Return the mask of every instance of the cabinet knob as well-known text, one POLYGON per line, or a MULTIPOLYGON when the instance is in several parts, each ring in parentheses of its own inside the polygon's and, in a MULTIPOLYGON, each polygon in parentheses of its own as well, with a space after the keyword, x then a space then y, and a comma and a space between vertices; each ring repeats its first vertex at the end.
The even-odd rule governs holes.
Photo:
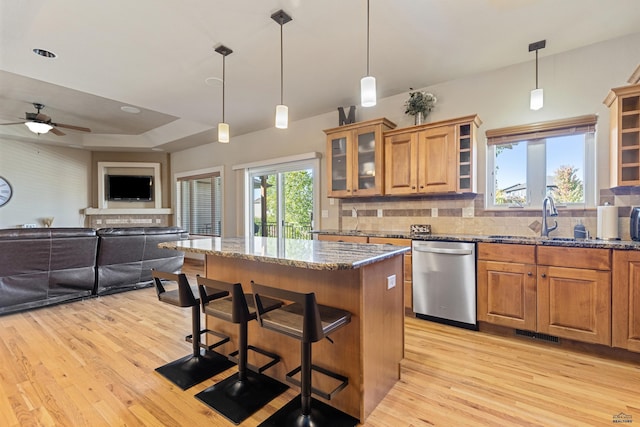
POLYGON ((359 190, 355 189, 354 188, 353 192, 357 192, 359 190))
POLYGON ((412 186, 411 189, 416 189, 416 187, 414 186, 412 186))
POLYGON ((527 275, 527 276, 531 277, 533 275, 532 272, 528 272, 527 275))
POLYGON ((541 276, 542 278, 546 278, 546 274, 544 273, 542 273, 541 276))
POLYGON ((424 185, 423 187, 421 184, 420 189, 424 189, 424 185))

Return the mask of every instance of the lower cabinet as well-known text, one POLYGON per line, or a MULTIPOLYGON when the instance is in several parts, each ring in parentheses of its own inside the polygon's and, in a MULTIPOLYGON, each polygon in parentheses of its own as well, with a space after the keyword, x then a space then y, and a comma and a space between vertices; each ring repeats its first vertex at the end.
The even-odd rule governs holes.
POLYGON ((607 249, 578 248, 480 243, 478 247, 478 320, 498 325, 533 331, 584 342, 611 345, 611 251, 607 249))
POLYGON ((640 251, 633 251, 613 250, 613 278, 612 301, 613 310, 612 315, 612 346, 621 348, 640 353, 640 251))
POLYGON ((529 245, 493 244, 479 243, 478 248, 477 306, 478 320, 502 326, 528 330, 536 330, 536 282, 535 245, 529 245))

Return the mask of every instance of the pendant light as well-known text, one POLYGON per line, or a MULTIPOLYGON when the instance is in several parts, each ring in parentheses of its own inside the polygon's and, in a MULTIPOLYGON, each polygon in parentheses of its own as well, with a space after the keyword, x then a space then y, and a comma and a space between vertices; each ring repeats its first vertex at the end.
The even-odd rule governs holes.
POLYGON ((229 48, 223 45, 221 45, 214 49, 217 52, 222 55, 223 59, 222 86, 222 122, 218 123, 218 142, 223 143, 229 143, 230 138, 229 125, 225 121, 225 87, 226 83, 225 72, 225 68, 226 56, 234 52, 229 48))
POLYGON ((280 10, 271 15, 271 18, 280 25, 280 98, 280 104, 276 106, 275 127, 281 129, 288 129, 288 108, 283 101, 283 25, 291 21, 292 19, 289 15, 282 10, 280 10))
POLYGON ((531 91, 530 98, 530 110, 540 110, 543 106, 543 89, 538 87, 538 50, 542 49, 546 47, 546 40, 542 40, 537 42, 529 44, 529 52, 530 52, 535 50, 536 56, 536 85, 535 89, 531 91))
POLYGON ((376 81, 374 77, 370 75, 369 67, 370 63, 370 30, 369 26, 370 20, 370 2, 367 0, 367 75, 361 79, 361 105, 364 107, 376 106, 376 81))

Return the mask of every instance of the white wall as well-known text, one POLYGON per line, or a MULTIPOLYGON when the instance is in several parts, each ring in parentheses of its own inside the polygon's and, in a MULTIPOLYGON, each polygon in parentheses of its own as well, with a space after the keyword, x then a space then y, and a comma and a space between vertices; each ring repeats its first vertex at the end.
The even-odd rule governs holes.
POLYGON ((84 227, 84 217, 80 211, 90 205, 90 186, 93 181, 91 175, 91 153, 84 150, 0 139, 0 175, 9 181, 13 189, 13 197, 7 204, 0 208, 0 228, 9 228, 31 223, 35 224, 39 227, 43 227, 42 218, 54 217, 53 227, 84 227))
MULTIPOLYGON (((626 85, 626 81, 640 61, 640 33, 552 56, 544 56, 544 50, 539 61, 539 85, 544 88, 545 107, 537 112, 529 110, 529 91, 535 87, 535 63, 533 54, 531 61, 453 81, 442 83, 426 88, 438 97, 438 103, 426 121, 437 121, 477 113, 483 122, 480 131, 478 161, 478 192, 485 192, 486 147, 484 133, 488 129, 573 117, 588 114, 598 114, 597 135, 598 188, 609 188, 608 171, 609 118, 608 110, 602 102, 611 88, 626 85)), ((325 135, 321 130, 338 126, 338 110, 291 124, 288 130, 271 129, 234 137, 228 145, 214 143, 172 154, 172 172, 179 172, 214 166, 225 166, 225 235, 230 236, 241 233, 243 211, 241 173, 231 174, 231 165, 314 151, 325 152, 325 135)), ((405 115, 403 105, 408 95, 404 94, 378 100, 378 106, 365 109, 358 106, 356 117, 358 121, 385 116, 400 127, 412 126, 412 118, 405 115)), ((320 228, 337 228, 337 203, 332 205, 326 197, 325 164, 323 160, 321 209, 329 211, 329 219, 321 219, 320 228)), ((548 40, 548 45, 552 46, 553 40, 548 40)), ((378 81, 379 88, 385 83, 378 81)))

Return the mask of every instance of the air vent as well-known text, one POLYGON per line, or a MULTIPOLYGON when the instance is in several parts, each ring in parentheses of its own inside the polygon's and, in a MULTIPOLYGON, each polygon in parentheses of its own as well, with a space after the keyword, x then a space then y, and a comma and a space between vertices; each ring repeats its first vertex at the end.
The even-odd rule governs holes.
POLYGON ((516 335, 523 336, 544 341, 555 343, 559 343, 559 338, 557 337, 541 333, 539 333, 523 330, 516 329, 515 333, 516 335))

